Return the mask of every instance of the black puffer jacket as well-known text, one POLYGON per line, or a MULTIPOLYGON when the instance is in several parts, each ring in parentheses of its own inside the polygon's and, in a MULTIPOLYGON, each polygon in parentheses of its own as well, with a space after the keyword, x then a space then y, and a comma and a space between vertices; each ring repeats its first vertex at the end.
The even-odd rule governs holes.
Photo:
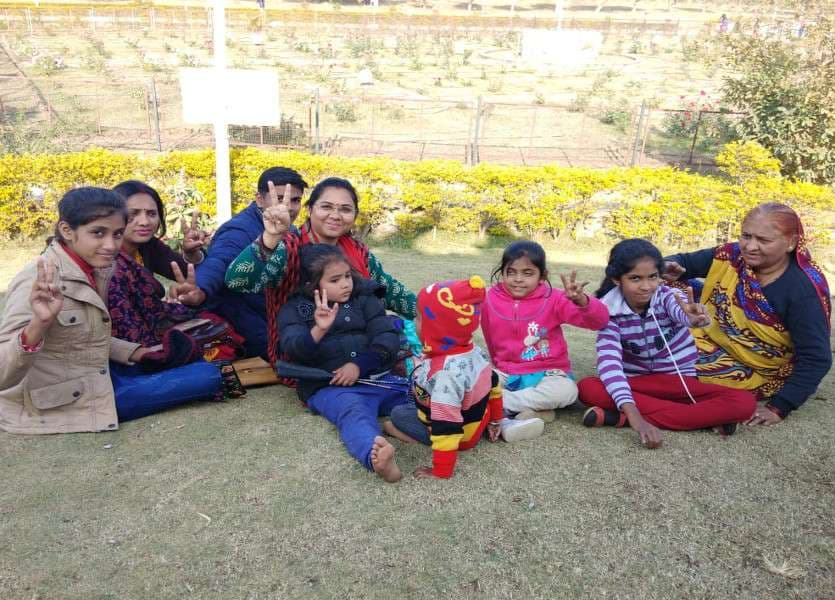
MULTIPOLYGON (((355 363, 360 369, 361 378, 391 369, 395 361, 399 347, 399 335, 393 324, 393 318, 387 315, 382 299, 385 293, 385 288, 369 280, 359 280, 349 301, 340 305, 334 324, 318 344, 313 339, 310 332, 315 323, 314 315, 315 307, 313 300, 300 294, 294 294, 280 309, 278 319, 281 351, 287 354, 292 362, 332 371, 349 362, 355 363)), ((299 395, 303 402, 321 388, 327 386, 327 382, 299 381, 299 395)))

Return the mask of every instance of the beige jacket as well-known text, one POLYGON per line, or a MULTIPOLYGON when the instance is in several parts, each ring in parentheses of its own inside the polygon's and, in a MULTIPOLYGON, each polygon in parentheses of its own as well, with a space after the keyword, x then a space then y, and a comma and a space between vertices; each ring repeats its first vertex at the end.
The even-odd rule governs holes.
POLYGON ((62 310, 46 334, 43 346, 39 351, 26 353, 20 343, 20 332, 31 321, 30 296, 31 288, 36 276, 36 262, 30 263, 11 281, 0 326, 0 428, 12 433, 38 434, 112 430, 118 429, 113 389, 108 366, 108 359, 124 364, 139 345, 111 337, 110 315, 104 300, 112 269, 96 269, 95 274, 98 291, 93 290, 83 272, 58 243, 54 243, 44 251, 44 257, 55 264, 64 298, 62 310))

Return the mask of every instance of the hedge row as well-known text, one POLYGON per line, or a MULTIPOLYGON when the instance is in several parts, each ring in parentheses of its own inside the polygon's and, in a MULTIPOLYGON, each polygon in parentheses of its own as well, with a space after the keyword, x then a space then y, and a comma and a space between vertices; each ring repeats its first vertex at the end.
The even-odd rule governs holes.
MULTIPOLYGON (((356 184, 361 196, 361 229, 398 233, 407 237, 431 228, 484 235, 513 233, 531 237, 599 234, 614 238, 642 236, 668 247, 692 247, 735 236, 741 217, 750 207, 765 201, 782 201, 795 207, 817 236, 823 245, 829 246, 828 232, 822 223, 831 218, 835 199, 832 189, 756 173, 734 179, 697 175, 669 168, 616 168, 601 170, 547 166, 524 167, 483 164, 473 167, 446 160, 407 162, 384 158, 347 158, 236 147, 232 152, 232 186, 235 211, 252 201, 259 174, 268 166, 282 165, 297 169, 310 184, 330 175, 344 176, 356 184)), ((78 185, 111 186, 125 178, 145 179, 168 197, 176 194, 195 199, 200 210, 213 215, 215 199, 213 151, 170 152, 162 155, 144 156, 93 149, 85 152, 50 155, 0 156, 0 235, 7 237, 36 237, 53 224, 56 202, 64 191, 78 185)))

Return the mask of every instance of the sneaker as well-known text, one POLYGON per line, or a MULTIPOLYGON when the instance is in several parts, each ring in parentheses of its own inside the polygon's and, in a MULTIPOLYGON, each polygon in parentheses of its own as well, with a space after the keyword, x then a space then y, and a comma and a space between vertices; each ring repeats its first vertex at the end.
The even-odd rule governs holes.
POLYGON ((618 411, 606 410, 599 407, 590 407, 585 412, 582 419, 582 424, 587 427, 613 426, 619 428, 624 427, 627 422, 626 415, 618 411))
POLYGON ((542 410, 538 411, 536 410, 526 409, 515 415, 514 420, 524 420, 536 418, 540 419, 546 423, 550 423, 556 420, 556 410, 542 410))
POLYGON ((536 418, 522 420, 505 418, 501 422, 501 435, 505 442, 511 443, 526 440, 533 439, 540 436, 543 432, 544 428, 544 424, 543 420, 536 418))

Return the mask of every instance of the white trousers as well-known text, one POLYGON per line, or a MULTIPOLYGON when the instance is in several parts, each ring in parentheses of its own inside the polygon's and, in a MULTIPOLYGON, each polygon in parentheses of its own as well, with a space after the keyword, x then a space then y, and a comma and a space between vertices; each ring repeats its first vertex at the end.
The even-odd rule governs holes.
MULTIPOLYGON (((503 408, 506 413, 517 413, 526 410, 542 411, 563 408, 572 404, 578 399, 578 389, 576 383, 561 371, 555 370, 548 373, 537 385, 516 391, 503 390, 503 408)), ((507 380, 508 374, 498 371, 503 387, 507 380)))

